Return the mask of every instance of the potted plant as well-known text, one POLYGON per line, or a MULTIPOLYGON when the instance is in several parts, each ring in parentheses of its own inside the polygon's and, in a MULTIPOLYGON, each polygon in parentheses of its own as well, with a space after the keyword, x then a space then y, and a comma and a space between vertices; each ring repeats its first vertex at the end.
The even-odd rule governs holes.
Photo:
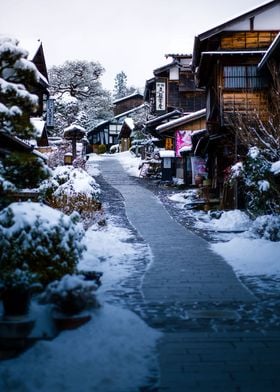
POLYGON ((22 269, 18 268, 6 270, 2 271, 0 275, 0 285, 2 296, 4 312, 5 317, 26 315, 28 313, 32 289, 37 286, 37 275, 29 271, 25 264, 22 269))
POLYGON ((0 271, 15 271, 16 269, 27 270, 37 275, 39 281, 44 287, 49 283, 60 278, 66 274, 70 274, 75 273, 78 262, 85 248, 83 241, 84 231, 80 223, 78 214, 74 213, 68 216, 43 204, 31 202, 22 202, 20 203, 13 203, 0 212, 0 271))
POLYGON ((94 281, 85 279, 84 275, 71 275, 67 274, 60 279, 50 283, 41 297, 41 303, 50 303, 54 305, 54 309, 53 316, 56 324, 59 329, 67 329, 74 328, 90 320, 91 314, 83 312, 83 311, 90 307, 99 307, 95 294, 98 286, 94 281))

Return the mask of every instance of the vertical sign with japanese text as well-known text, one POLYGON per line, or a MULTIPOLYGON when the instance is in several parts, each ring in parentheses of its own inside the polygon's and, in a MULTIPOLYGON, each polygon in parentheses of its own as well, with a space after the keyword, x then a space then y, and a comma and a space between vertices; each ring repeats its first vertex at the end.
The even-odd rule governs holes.
POLYGON ((164 112, 166 109, 166 86, 165 81, 159 80, 156 83, 156 111, 159 112, 164 112))
POLYGON ((47 101, 47 105, 46 120, 46 126, 52 128, 54 127, 54 102, 55 100, 51 98, 50 97, 47 101))

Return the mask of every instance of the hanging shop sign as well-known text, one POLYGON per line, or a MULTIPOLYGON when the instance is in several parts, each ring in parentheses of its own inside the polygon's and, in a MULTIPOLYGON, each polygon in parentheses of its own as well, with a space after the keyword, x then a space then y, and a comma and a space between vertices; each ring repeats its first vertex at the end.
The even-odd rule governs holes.
POLYGON ((159 112, 164 112, 166 109, 166 85, 164 80, 160 80, 156 81, 156 111, 159 112))
POLYGON ((180 130, 176 131, 176 157, 181 157, 181 152, 193 151, 192 150, 192 146, 193 148, 191 136, 192 132, 193 131, 183 130, 180 130))
POLYGON ((54 126, 54 99, 51 98, 47 100, 47 104, 46 119, 46 126, 50 128, 53 128, 54 126))

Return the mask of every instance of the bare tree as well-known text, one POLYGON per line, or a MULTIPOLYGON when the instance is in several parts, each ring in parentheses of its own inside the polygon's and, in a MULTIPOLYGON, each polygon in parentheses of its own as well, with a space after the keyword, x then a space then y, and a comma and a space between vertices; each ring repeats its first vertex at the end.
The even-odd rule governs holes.
POLYGON ((271 87, 268 93, 268 99, 269 105, 268 110, 264 117, 259 114, 257 110, 252 110, 244 114, 236 113, 228 117, 228 120, 234 133, 241 144, 248 147, 258 147, 259 149, 268 160, 272 162, 280 160, 280 65, 274 62, 269 64, 269 68, 271 80, 271 87))

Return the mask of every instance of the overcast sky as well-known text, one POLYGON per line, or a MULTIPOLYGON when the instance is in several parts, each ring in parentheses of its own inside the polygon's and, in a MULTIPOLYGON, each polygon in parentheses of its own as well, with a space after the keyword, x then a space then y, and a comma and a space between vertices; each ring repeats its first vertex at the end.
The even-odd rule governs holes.
POLYGON ((143 87, 146 80, 153 76, 153 69, 166 64, 165 53, 192 53, 194 36, 262 4, 268 2, 261 0, 146 0, 0 0, 0 22, 1 34, 11 35, 19 39, 40 39, 43 43, 47 66, 62 64, 67 60, 75 59, 93 61, 99 61, 106 70, 103 80, 104 88, 113 89, 114 79, 117 73, 123 70, 128 78, 128 84, 137 87, 143 87))

